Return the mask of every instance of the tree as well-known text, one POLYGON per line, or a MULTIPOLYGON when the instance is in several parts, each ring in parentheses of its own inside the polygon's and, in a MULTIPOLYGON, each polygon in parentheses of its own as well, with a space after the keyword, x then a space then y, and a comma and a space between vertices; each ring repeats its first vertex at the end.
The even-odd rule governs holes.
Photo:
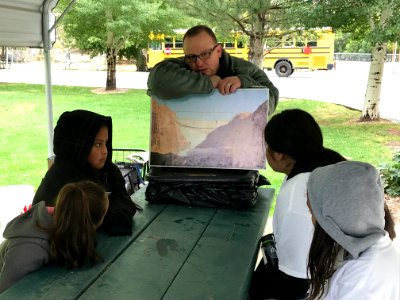
POLYGON ((217 36, 228 36, 236 32, 246 35, 249 39, 249 60, 261 68, 264 54, 264 44, 267 37, 269 29, 280 27, 281 28, 287 27, 289 20, 284 17, 286 10, 297 1, 285 0, 269 0, 265 1, 261 0, 253 1, 231 0, 199 0, 193 1, 189 0, 183 1, 177 1, 169 0, 170 4, 184 11, 189 15, 204 20, 206 24, 215 29, 217 36))
POLYGON ((350 33, 344 33, 340 30, 335 30, 335 44, 334 48, 336 53, 368 53, 372 50, 369 44, 370 43, 363 40, 353 38, 350 33))
POLYGON ((295 8, 293 12, 298 16, 299 23, 308 27, 325 26, 330 26, 336 29, 340 29, 344 32, 349 32, 354 39, 361 39, 369 43, 372 57, 361 120, 365 121, 370 120, 377 120, 380 118, 379 107, 381 87, 384 65, 387 49, 387 43, 400 40, 400 2, 396 0, 304 0, 302 4, 295 8))
POLYGON ((143 56, 139 49, 146 47, 149 34, 152 30, 168 29, 175 26, 177 13, 171 9, 161 0, 146 1, 134 0, 79 0, 64 18, 62 23, 67 37, 74 46, 85 52, 90 53, 92 57, 101 54, 106 54, 107 68, 106 90, 116 90, 116 67, 117 57, 124 51, 138 58, 143 56))

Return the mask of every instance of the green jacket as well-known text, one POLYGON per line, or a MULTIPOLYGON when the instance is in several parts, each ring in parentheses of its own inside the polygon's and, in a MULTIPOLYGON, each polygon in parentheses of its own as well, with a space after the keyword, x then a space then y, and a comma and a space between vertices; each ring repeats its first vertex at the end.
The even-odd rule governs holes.
MULTIPOLYGON (((174 58, 165 60, 159 63, 151 70, 148 80, 148 96, 154 95, 162 99, 173 99, 180 98, 189 94, 204 94, 211 93, 213 87, 209 77, 199 72, 191 71, 189 67, 184 63, 184 57, 174 58)), ((220 60, 220 67, 216 75, 222 78, 233 76, 239 76, 241 83, 241 88, 260 87, 267 87, 269 90, 269 113, 272 114, 274 112, 279 100, 279 91, 268 78, 264 71, 260 69, 251 62, 230 55, 223 50, 220 60)))

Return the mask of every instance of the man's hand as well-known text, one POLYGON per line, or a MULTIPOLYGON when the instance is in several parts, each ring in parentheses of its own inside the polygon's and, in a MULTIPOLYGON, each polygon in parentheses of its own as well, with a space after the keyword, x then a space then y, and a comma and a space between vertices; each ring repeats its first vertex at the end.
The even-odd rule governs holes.
POLYGON ((226 95, 232 93, 234 93, 237 89, 241 87, 241 82, 238 76, 232 76, 231 77, 227 77, 223 79, 222 79, 218 82, 217 87, 222 95, 226 95))
POLYGON ((209 78, 211 81, 213 87, 216 88, 217 88, 218 84, 221 80, 221 78, 217 75, 211 75, 213 76, 209 76, 209 78))

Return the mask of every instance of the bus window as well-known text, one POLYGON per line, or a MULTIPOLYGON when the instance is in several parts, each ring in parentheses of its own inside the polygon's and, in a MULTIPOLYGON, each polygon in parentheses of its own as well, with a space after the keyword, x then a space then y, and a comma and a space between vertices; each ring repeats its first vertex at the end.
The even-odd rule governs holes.
POLYGON ((181 40, 175 40, 175 48, 183 48, 183 41, 181 40))
POLYGON ((301 40, 297 40, 299 41, 296 41, 296 47, 304 47, 306 45, 305 41, 301 40))
POLYGON ((307 44, 311 47, 316 47, 317 45, 317 41, 309 41, 307 44))
POLYGON ((234 43, 232 42, 225 42, 225 46, 223 47, 228 48, 234 48, 234 43))
POLYGON ((281 40, 279 38, 275 37, 268 37, 265 43, 265 48, 274 48, 283 46, 281 44, 281 40))
POLYGON ((173 48, 173 39, 170 37, 166 37, 165 40, 165 47, 168 48, 173 48))
POLYGON ((283 38, 283 46, 285 47, 289 47, 293 46, 293 38, 291 36, 287 36, 283 38))
POLYGON ((149 48, 153 50, 162 50, 162 42, 160 41, 152 40, 150 41, 149 42, 149 48))
POLYGON ((239 41, 237 44, 237 48, 244 48, 244 45, 242 41, 239 41))

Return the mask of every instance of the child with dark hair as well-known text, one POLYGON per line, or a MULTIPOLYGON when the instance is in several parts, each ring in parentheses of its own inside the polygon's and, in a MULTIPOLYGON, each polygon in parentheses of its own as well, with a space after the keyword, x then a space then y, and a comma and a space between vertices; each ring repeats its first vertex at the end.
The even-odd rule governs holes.
POLYGON ((348 161, 316 169, 311 174, 307 185, 308 197, 308 205, 311 211, 315 229, 309 254, 308 267, 311 280, 311 285, 309 299, 361 299, 365 300, 380 299, 400 300, 400 253, 391 240, 395 237, 388 232, 394 232, 389 211, 384 209, 384 192, 379 172, 370 164, 353 161, 348 161))
POLYGON ((101 224, 109 206, 108 197, 102 187, 90 181, 66 184, 61 190, 58 196, 55 207, 47 207, 44 201, 39 202, 31 207, 28 211, 9 222, 3 234, 5 240, 0 246, 0 293, 4 291, 29 273, 41 268, 51 260, 69 268, 80 267, 86 262, 93 264, 101 258, 96 251, 96 230, 101 224))
POLYGON ((140 208, 133 203, 125 187, 125 181, 119 169, 112 161, 112 118, 84 110, 65 111, 60 117, 54 130, 54 147, 55 159, 42 181, 33 199, 33 204, 43 200, 48 205, 54 205, 56 196, 62 187, 67 183, 88 180, 101 185, 109 194, 109 209, 99 230, 105 231, 110 235, 132 234, 133 217, 136 212, 140 208))
POLYGON ((265 264, 261 261, 254 272, 249 291, 249 295, 252 300, 273 298, 278 299, 300 299, 305 297, 309 286, 307 278, 307 259, 313 233, 313 226, 310 213, 306 205, 306 185, 311 171, 318 167, 336 163, 346 159, 340 154, 323 146, 323 136, 320 128, 312 116, 303 110, 293 109, 283 111, 273 116, 267 124, 265 130, 265 140, 267 148, 267 159, 268 163, 274 171, 286 174, 277 197, 273 218, 273 233, 276 246, 276 254, 278 262, 276 267, 270 264, 265 264))

